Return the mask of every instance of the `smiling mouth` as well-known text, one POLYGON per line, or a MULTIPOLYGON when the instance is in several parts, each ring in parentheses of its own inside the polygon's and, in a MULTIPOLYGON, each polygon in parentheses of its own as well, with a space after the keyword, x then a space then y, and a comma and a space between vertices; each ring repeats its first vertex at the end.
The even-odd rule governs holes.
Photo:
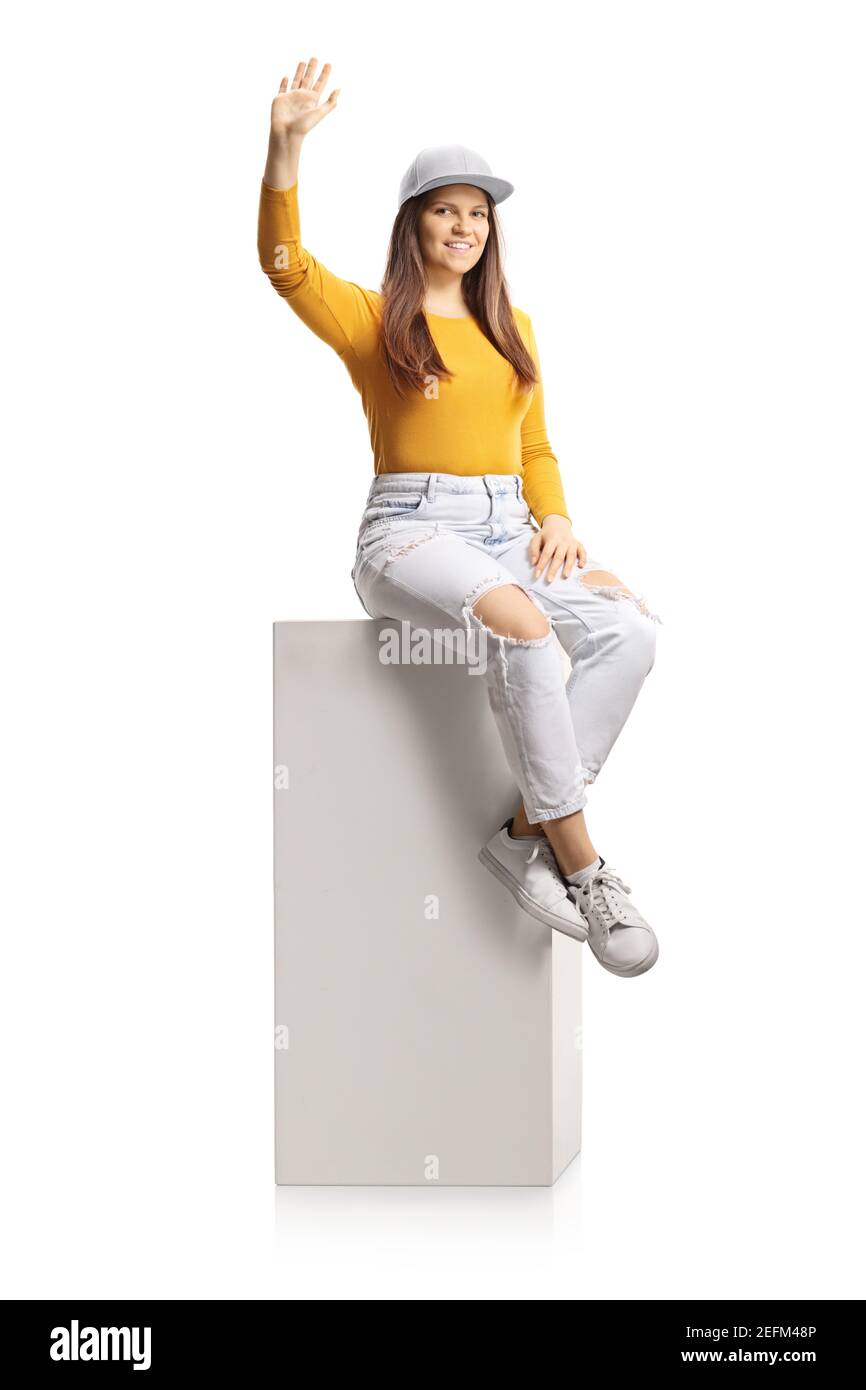
POLYGON ((466 254, 473 249, 469 243, 461 242, 445 243, 445 248, 457 254, 466 254))

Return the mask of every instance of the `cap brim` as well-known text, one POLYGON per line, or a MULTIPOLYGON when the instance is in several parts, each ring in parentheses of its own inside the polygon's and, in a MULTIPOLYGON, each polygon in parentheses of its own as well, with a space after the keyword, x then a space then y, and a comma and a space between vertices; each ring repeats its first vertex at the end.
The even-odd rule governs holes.
POLYGON ((514 185, 507 181, 491 176, 484 175, 470 176, 464 173, 456 173, 437 177, 424 183, 414 196, 418 196, 434 188, 447 186, 453 184, 465 184, 481 188, 490 195, 495 204, 502 202, 514 192, 514 185))

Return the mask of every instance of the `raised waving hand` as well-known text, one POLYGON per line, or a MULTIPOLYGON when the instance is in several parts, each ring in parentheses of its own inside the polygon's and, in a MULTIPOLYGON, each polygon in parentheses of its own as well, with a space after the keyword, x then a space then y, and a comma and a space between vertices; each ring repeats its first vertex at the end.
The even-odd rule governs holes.
POLYGON ((331 63, 324 64, 318 79, 314 80, 318 60, 314 56, 307 63, 299 62, 290 86, 288 76, 282 78, 277 96, 273 100, 271 114, 271 131, 278 136, 303 138, 328 114, 336 108, 339 89, 335 89, 326 100, 320 104, 322 95, 331 71, 331 63))

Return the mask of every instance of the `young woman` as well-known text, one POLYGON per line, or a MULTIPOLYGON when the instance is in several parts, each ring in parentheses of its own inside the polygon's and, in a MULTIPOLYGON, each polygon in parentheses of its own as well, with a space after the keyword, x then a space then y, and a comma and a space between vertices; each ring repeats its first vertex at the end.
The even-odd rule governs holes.
POLYGON ((298 161, 304 137, 337 105, 339 89, 321 101, 331 67, 312 58, 282 82, 272 105, 269 152, 260 194, 258 245, 260 265, 274 287, 309 328, 338 352, 363 400, 376 468, 359 531, 353 578, 360 601, 371 618, 390 617, 430 631, 452 620, 485 645, 488 698, 523 802, 478 855, 533 917, 588 944, 601 965, 618 976, 638 976, 658 959, 657 937, 628 897, 631 890, 595 851, 585 821, 586 787, 596 779, 655 658, 655 615, 573 536, 556 458, 547 438, 538 350, 530 317, 509 303, 495 206, 514 191, 477 153, 462 146, 423 149, 404 175, 380 293, 336 277, 302 246, 298 199, 298 161), (561 648, 572 662, 570 678, 563 680, 561 648))

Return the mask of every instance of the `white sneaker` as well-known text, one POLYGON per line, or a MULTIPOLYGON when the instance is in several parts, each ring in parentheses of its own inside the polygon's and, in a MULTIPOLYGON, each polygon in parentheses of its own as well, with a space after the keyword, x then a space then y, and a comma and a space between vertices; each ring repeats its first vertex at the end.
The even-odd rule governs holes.
POLYGON ((569 889, 561 875, 551 846, 543 834, 538 838, 512 838, 509 832, 513 820, 508 820, 479 852, 478 858, 509 890, 522 908, 529 914, 545 924, 579 941, 586 941, 588 933, 583 917, 570 896, 569 889))
POLYGON ((603 967, 612 973, 625 977, 637 976, 651 968, 658 958, 658 942, 651 928, 627 896, 631 890, 602 860, 602 867, 586 882, 569 886, 569 891, 586 922, 590 949, 603 967))

